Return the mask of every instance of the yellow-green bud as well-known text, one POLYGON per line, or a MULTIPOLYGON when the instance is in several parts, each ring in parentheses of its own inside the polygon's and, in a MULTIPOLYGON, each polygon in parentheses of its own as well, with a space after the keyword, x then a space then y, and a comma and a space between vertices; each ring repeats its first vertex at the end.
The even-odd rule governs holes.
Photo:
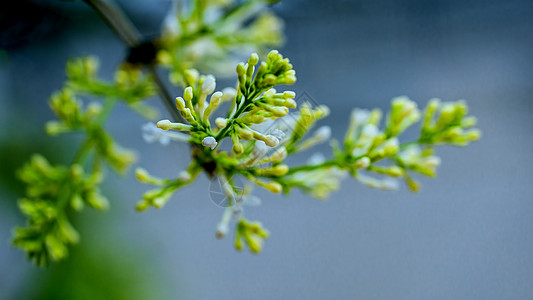
POLYGON ((384 154, 386 157, 393 156, 399 151, 399 143, 397 138, 392 138, 388 140, 383 144, 383 148, 384 154))
POLYGON ((481 137, 481 131, 480 131, 476 129, 472 129, 474 130, 470 130, 465 133, 465 137, 469 140, 467 141, 475 141, 480 139, 481 137))
POLYGON ((287 174, 288 170, 289 172, 289 167, 286 165, 282 164, 271 168, 263 169, 257 169, 256 172, 258 175, 263 176, 267 176, 271 175, 274 176, 281 176, 287 174))
POLYGON ((259 59, 258 55, 256 54, 258 53, 252 53, 250 56, 249 61, 248 59, 248 64, 251 65, 256 65, 258 63, 259 59))
POLYGON ((405 171, 401 168, 397 166, 392 166, 388 168, 387 169, 387 175, 394 177, 399 177, 403 176, 404 172, 405 171))
POLYGON ((196 82, 198 80, 199 76, 199 72, 195 69, 189 69, 184 72, 184 77, 186 84, 192 84, 196 82))
POLYGON ((286 99, 294 99, 296 94, 294 93, 296 92, 290 91, 286 91, 284 92, 283 93, 283 97, 286 99))
POLYGON ((183 111, 185 108, 185 102, 183 98, 179 97, 178 96, 175 100, 176 106, 178 110, 183 111))
POLYGON ((251 130, 247 128, 237 127, 239 128, 236 128, 238 134, 240 138, 244 139, 245 140, 249 140, 253 138, 254 136, 254 132, 251 130))
POLYGON ((266 85, 272 85, 276 84, 277 77, 276 76, 272 74, 269 74, 265 76, 263 82, 266 85))
POLYGON ((144 200, 143 200, 139 202, 138 202, 135 207, 136 210, 140 212, 140 211, 144 211, 150 206, 148 202, 144 200))
POLYGON ((370 166, 371 161, 370 160, 366 155, 355 162, 354 167, 358 169, 367 168, 369 166, 370 166))
POLYGON ((265 143, 266 145, 270 147, 274 147, 278 145, 279 143, 279 139, 277 137, 270 135, 266 135, 264 139, 262 139, 265 143))
POLYGON ((190 87, 185 88, 184 92, 184 96, 183 98, 187 101, 191 101, 193 97, 193 88, 189 86, 190 87))
POLYGON ((215 123, 217 126, 217 127, 221 129, 227 126, 228 120, 229 119, 224 118, 220 118, 220 117, 215 119, 215 123))
POLYGON ((238 76, 242 76, 246 73, 246 69, 245 68, 244 63, 239 63, 236 68, 236 71, 238 76))
POLYGON ((151 176, 149 174, 145 169, 141 168, 137 168, 135 171, 135 175, 137 180, 141 182, 146 182, 150 181, 151 176))
POLYGON ((237 142, 236 143, 234 140, 232 149, 235 154, 241 154, 244 150, 243 145, 241 143, 237 142))
POLYGON ((264 187, 269 191, 273 193, 280 193, 282 190, 282 185, 276 182, 270 182, 266 184, 265 185, 264 187))
POLYGON ((173 123, 169 121, 171 120, 162 120, 156 123, 157 127, 164 130, 168 130, 171 129, 179 131, 190 131, 192 128, 192 126, 180 123, 173 123))

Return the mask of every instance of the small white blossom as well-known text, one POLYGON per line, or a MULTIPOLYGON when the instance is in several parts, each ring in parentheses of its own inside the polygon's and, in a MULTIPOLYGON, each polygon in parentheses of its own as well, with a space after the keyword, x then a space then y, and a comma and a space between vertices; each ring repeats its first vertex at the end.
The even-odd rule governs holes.
POLYGON ((262 141, 256 141, 255 144, 251 159, 255 160, 254 161, 262 158, 268 153, 269 149, 269 147, 262 141))
POLYGON ((270 135, 274 136, 275 137, 280 141, 284 139, 286 135, 283 131, 277 128, 275 128, 270 131, 270 135))
POLYGON ((317 130, 316 131, 314 137, 320 142, 322 142, 328 140, 331 136, 331 127, 326 125, 321 127, 317 130))
POLYGON ((372 124, 368 124, 364 126, 362 130, 362 136, 365 137, 372 138, 376 136, 379 132, 379 129, 374 125, 372 124))
POLYGON ((356 123, 359 124, 363 124, 367 122, 370 114, 370 111, 365 109, 359 109, 357 108, 353 110, 351 116, 351 121, 356 123))
POLYGON ((217 146, 217 142, 215 138, 210 136, 208 136, 202 140, 202 145, 208 147, 212 150, 217 146))
POLYGON ((221 222, 217 225, 216 230, 216 237, 218 238, 222 238, 226 236, 229 230, 228 222, 221 222))

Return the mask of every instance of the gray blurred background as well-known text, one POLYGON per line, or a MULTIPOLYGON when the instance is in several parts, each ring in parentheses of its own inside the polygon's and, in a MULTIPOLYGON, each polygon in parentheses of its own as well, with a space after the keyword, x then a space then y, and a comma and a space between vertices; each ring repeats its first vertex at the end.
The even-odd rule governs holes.
MULTIPOLYGON (((182 189, 163 209, 137 213, 132 208, 147 187, 135 182, 131 173, 124 179, 110 173, 104 187, 113 207, 108 213, 85 210, 75 223, 83 238, 68 260, 47 269, 37 269, 26 261, 22 252, 9 246, 12 227, 25 223, 15 204, 23 189, 13 177, 14 172, 33 152, 43 152, 54 162, 68 162, 74 149, 67 147, 80 139, 74 137, 46 138, 41 126, 53 117, 46 104, 49 95, 62 86, 66 58, 89 54, 100 56, 103 76, 108 78, 124 56, 125 47, 91 10, 79 2, 41 1, 19 1, 16 8, 0 5, 0 119, 0 299, 134 299, 190 299, 533 299, 533 101, 533 3, 529 1, 480 0, 462 1, 284 1, 273 8, 286 21, 287 44, 279 50, 293 62, 299 80, 293 89, 331 107, 331 116, 322 122, 332 125, 334 137, 343 138, 351 107, 387 109, 391 98, 405 94, 423 106, 432 96, 447 101, 466 99, 484 134, 482 140, 465 148, 444 147, 438 151, 443 161, 436 179, 422 179, 422 191, 415 195, 403 188, 397 192, 374 191, 349 179, 326 202, 319 202, 296 191, 288 197, 276 196, 256 190, 264 205, 244 211, 250 220, 260 220, 272 232, 261 255, 235 252, 232 239, 215 240, 213 231, 223 212, 208 199, 208 179, 203 176, 193 185, 182 189)), ((188 146, 179 143, 164 147, 144 143, 139 132, 143 119, 125 109, 115 111, 108 128, 122 145, 139 150, 140 164, 156 175, 172 177, 188 163, 188 146)), ((123 0, 118 2, 146 36, 155 36, 170 3, 163 0, 123 0)), ((291 161, 299 163, 313 152, 309 152, 291 161)), ((315 149, 329 155, 328 145, 315 149)), ((157 98, 149 102, 158 107, 157 98)))

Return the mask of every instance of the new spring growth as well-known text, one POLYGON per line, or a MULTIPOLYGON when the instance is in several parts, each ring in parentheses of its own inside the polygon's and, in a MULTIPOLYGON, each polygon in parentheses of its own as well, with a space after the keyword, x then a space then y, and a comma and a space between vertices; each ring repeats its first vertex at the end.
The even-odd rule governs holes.
POLYGON ((68 253, 68 246, 79 242, 79 235, 70 223, 67 211, 72 210, 79 211, 85 206, 104 211, 108 206, 107 199, 101 195, 98 186, 103 178, 100 170, 96 170, 92 173, 87 174, 79 164, 75 164, 68 168, 61 166, 53 166, 43 157, 35 154, 31 159, 18 173, 19 178, 27 185, 27 196, 19 200, 19 206, 22 212, 29 218, 27 227, 16 228, 13 244, 25 250, 29 259, 33 260, 38 265, 47 265, 51 262, 64 258, 68 253))
MULTIPOLYGON (((15 245, 25 250, 30 258, 35 260, 38 265, 65 257, 69 244, 77 240, 65 221, 70 209, 79 210, 83 201, 97 208, 105 208, 105 203, 96 191, 96 187, 102 179, 102 166, 106 163, 116 171, 123 172, 134 160, 134 155, 119 146, 105 130, 105 123, 116 102, 122 101, 134 111, 151 120, 155 120, 157 112, 140 102, 155 95, 158 90, 152 77, 144 72, 143 68, 127 63, 121 64, 111 82, 98 78, 98 60, 94 57, 84 57, 68 61, 66 68, 67 81, 61 90, 51 98, 50 106, 59 118, 46 124, 47 133, 54 135, 70 132, 81 133, 85 136, 71 165, 61 167, 71 171, 72 178, 86 178, 78 174, 96 174, 86 186, 92 189, 72 198, 71 205, 63 205, 67 200, 56 201, 56 197, 51 193, 47 199, 34 198, 30 191, 38 190, 39 181, 26 181, 29 190, 22 205, 29 216, 28 226, 17 230, 14 241, 15 245), (36 211, 42 211, 55 223, 37 223, 32 219, 36 211), (104 100, 86 105, 79 98, 81 94, 104 100), (92 169, 85 166, 92 165, 92 169)), ((213 144, 207 137, 214 137, 217 132, 210 129, 209 114, 216 109, 217 102, 236 101, 237 91, 231 88, 222 90, 223 95, 219 101, 215 98, 206 98, 204 115, 196 111, 202 93, 210 95, 215 79, 211 77, 201 77, 194 68, 226 73, 229 59, 242 52, 243 46, 265 53, 266 48, 278 45, 282 40, 282 22, 272 14, 264 11, 272 1, 208 1, 197 6, 175 7, 165 20, 165 26, 158 44, 159 49, 155 63, 161 63, 170 69, 170 80, 184 87, 194 87, 194 96, 191 89, 185 91, 183 113, 188 117, 186 125, 191 126, 190 131, 175 131, 175 129, 188 129, 188 127, 162 123, 175 132, 163 131, 150 122, 143 127, 143 137, 146 141, 167 144, 172 140, 185 141, 195 145, 208 144, 204 149, 210 151, 213 144)), ((194 162, 185 172, 180 173, 178 180, 164 181, 160 189, 142 201, 140 207, 147 207, 153 204, 160 206, 164 201, 156 200, 169 196, 166 192, 193 180, 202 168, 194 162)), ((216 167, 210 154, 200 153, 194 147, 193 160, 203 163, 207 173, 213 173, 216 167)), ((227 166, 236 165, 238 161, 222 154, 217 160, 217 164, 227 166)), ((228 130, 217 138, 218 141, 233 134, 233 130, 228 130)), ((69 190, 70 183, 64 182, 59 190, 69 190)), ((137 174, 141 180, 146 180, 146 173, 141 172, 137 174)), ((147 180, 152 183, 162 183, 156 180, 147 180)), ((289 82, 295 78, 280 79, 289 82)), ((238 124, 230 124, 231 129, 238 124)), ((282 76, 290 77, 290 73, 282 76)))
POLYGON ((209 71, 228 76, 234 66, 233 59, 242 55, 242 49, 247 49, 251 52, 267 53, 269 49, 279 46, 283 40, 282 30, 284 24, 279 18, 269 11, 269 7, 273 1, 259 0, 248 0, 244 1, 207 1, 197 5, 180 5, 175 4, 163 23, 160 45, 161 49, 158 53, 158 61, 170 69, 170 81, 183 87, 190 86, 191 79, 188 70, 192 66, 203 71, 209 71), (227 66, 231 61, 231 67, 227 66))
POLYGON ((261 222, 250 222, 245 219, 241 219, 237 225, 235 240, 235 248, 239 251, 243 249, 243 245, 246 244, 251 252, 255 254, 261 252, 263 245, 263 240, 269 237, 269 232, 263 228, 261 222))
POLYGON ((475 117, 466 117, 468 111, 468 107, 464 101, 451 102, 447 103, 442 103, 437 99, 432 99, 428 104, 426 108, 421 133, 420 142, 428 144, 449 144, 457 146, 464 146, 471 142, 478 140, 481 136, 481 132, 477 129, 471 129, 476 123, 475 117))
POLYGON ((186 78, 188 87, 184 89, 183 97, 176 98, 176 108, 189 124, 175 123, 168 120, 158 121, 157 126, 162 129, 176 131, 190 136, 188 142, 193 145, 191 166, 176 179, 160 179, 149 175, 143 169, 136 172, 140 181, 160 187, 145 194, 136 209, 143 210, 151 206, 158 208, 168 201, 173 193, 182 186, 191 182, 203 170, 210 177, 220 180, 229 205, 224 211, 222 219, 216 227, 216 237, 221 238, 227 236, 232 220, 238 219, 235 230, 235 248, 241 250, 245 243, 253 254, 259 252, 268 233, 259 224, 245 221, 241 205, 246 197, 235 197, 240 188, 235 185, 234 176, 246 178, 250 182, 273 193, 288 193, 295 187, 318 199, 325 199, 333 192, 339 189, 341 181, 349 174, 359 182, 370 187, 388 190, 398 189, 396 178, 403 178, 410 189, 416 191, 420 185, 412 178, 413 173, 434 177, 441 160, 434 155, 433 145, 447 143, 458 144, 475 136, 475 129, 464 130, 474 125, 475 120, 466 116, 466 108, 462 102, 441 105, 435 101, 431 101, 422 114, 414 102, 405 97, 394 98, 385 119, 384 130, 380 126, 383 113, 379 109, 369 110, 355 109, 351 115, 342 148, 336 143, 332 142, 334 157, 328 159, 313 154, 307 164, 292 167, 284 162, 289 156, 309 149, 330 139, 333 130, 326 125, 314 130, 315 123, 329 114, 329 109, 322 105, 314 107, 309 103, 302 103, 297 111, 288 116, 291 109, 296 108, 295 93, 291 91, 277 92, 276 84, 292 84, 295 80, 293 66, 276 51, 271 51, 265 61, 260 62, 257 54, 252 54, 246 63, 241 63, 236 66, 237 87, 216 92, 216 81, 214 77, 201 75, 197 72, 188 71, 186 78), (423 118, 420 138, 406 143, 401 142, 401 133, 423 118), (231 150, 225 151, 218 146, 224 139, 231 140, 231 150), (221 115, 217 111, 225 100, 229 102, 228 111, 221 115), (213 119, 216 126, 210 127, 213 119), (434 121, 433 115, 440 116, 434 121), (283 118, 282 122, 272 122, 283 118))
POLYGON ((73 211, 79 211, 85 206, 104 211, 109 205, 107 199, 100 193, 99 186, 104 179, 103 165, 107 164, 118 173, 125 173, 129 166, 137 160, 134 153, 119 146, 105 128, 105 122, 117 102, 122 101, 135 111, 146 117, 153 118, 154 111, 138 101, 155 95, 156 90, 151 77, 147 76, 138 69, 123 67, 117 69, 114 81, 110 82, 98 78, 98 60, 92 56, 68 60, 66 68, 67 80, 62 88, 51 96, 49 105, 58 120, 49 121, 45 127, 47 133, 54 136, 60 134, 74 132, 83 137, 83 141, 70 165, 62 166, 52 166, 44 157, 37 155, 33 156, 29 163, 20 169, 19 176, 26 185, 26 195, 19 200, 20 209, 28 216, 28 225, 15 230, 13 244, 26 252, 29 258, 39 265, 46 265, 66 257, 68 253, 68 247, 79 240, 77 232, 70 223, 69 219, 73 211), (105 99, 101 101, 96 100, 85 105, 81 99, 82 94, 105 99))
MULTIPOLYGON (((296 187, 317 198, 325 198, 328 194, 337 189, 346 171, 357 180, 367 186, 387 190, 398 189, 398 184, 393 178, 403 178, 410 190, 417 191, 419 186, 410 173, 415 173, 432 177, 436 176, 436 169, 440 163, 440 159, 434 155, 434 145, 440 144, 462 145, 479 137, 478 129, 469 129, 467 134, 460 134, 475 124, 475 119, 466 115, 466 107, 462 101, 442 105, 436 100, 431 100, 422 114, 414 102, 405 97, 400 97, 393 100, 385 122, 385 129, 380 131, 381 111, 356 109, 352 112, 342 148, 336 143, 332 143, 335 157, 329 160, 313 158, 307 165, 290 168, 286 175, 281 176, 284 192, 296 187), (419 139, 405 143, 401 142, 400 134, 422 117, 423 120, 419 139), (441 116, 436 120, 432 117, 437 114, 441 116)), ((290 141, 298 140, 302 135, 299 131, 313 121, 310 108, 302 104, 290 141)), ((305 145, 314 137, 296 144, 284 143, 293 151, 306 149, 305 145)))
MULTIPOLYGON (((343 143, 332 141, 333 158, 311 155, 308 163, 291 167, 284 161, 291 155, 308 150, 314 145, 327 141, 333 133, 328 126, 313 130, 316 121, 330 114, 326 106, 314 107, 307 102, 296 108, 295 93, 291 91, 278 92, 279 85, 291 85, 297 80, 292 64, 276 50, 271 51, 262 62, 255 53, 248 60, 228 69, 228 62, 245 48, 266 54, 266 48, 278 45, 281 41, 282 22, 272 14, 264 10, 273 0, 247 0, 243 1, 197 1, 195 5, 179 7, 175 5, 165 20, 155 62, 169 68, 170 81, 183 87, 183 95, 176 98, 176 109, 186 122, 181 123, 165 120, 143 125, 143 137, 146 141, 167 144, 172 140, 190 143, 190 165, 173 179, 164 179, 153 176, 143 169, 136 170, 136 179, 156 187, 144 194, 136 209, 161 208, 178 189, 193 182, 202 171, 211 178, 225 181, 224 192, 231 200, 216 228, 217 237, 222 238, 228 234, 231 223, 235 221, 235 249, 242 250, 245 243, 252 253, 260 252, 268 232, 257 222, 249 222, 243 216, 241 205, 255 198, 246 191, 243 197, 234 196, 239 189, 234 178, 241 177, 273 193, 288 193, 296 187, 316 198, 323 199, 339 188, 341 180, 348 174, 367 186, 388 190, 398 188, 397 178, 403 178, 409 189, 416 191, 420 187, 414 178, 415 173, 433 177, 440 162, 433 149, 438 145, 464 146, 480 137, 475 118, 467 116, 468 109, 463 101, 449 103, 431 100, 422 113, 414 102, 405 97, 394 98, 382 128, 380 110, 356 110, 352 113, 343 143), (217 91, 215 76, 201 74, 195 69, 226 74, 231 69, 236 71, 236 88, 227 88, 217 91), (417 139, 404 142, 401 133, 421 119, 422 123, 417 139), (217 111, 228 101, 228 111, 221 113, 217 111), (232 144, 225 152, 222 140, 232 144)), ((19 202, 20 209, 28 216, 28 226, 15 229, 13 243, 25 251, 30 259, 41 265, 66 257, 70 244, 77 243, 79 236, 68 220, 72 213, 86 206, 104 210, 108 204, 97 188, 103 179, 103 169, 105 162, 116 171, 123 172, 134 162, 134 155, 119 146, 105 130, 105 122, 117 102, 121 101, 146 118, 156 120, 154 111, 141 102, 158 92, 153 78, 135 65, 123 64, 116 70, 113 82, 108 82, 98 78, 98 62, 93 56, 69 61, 66 68, 67 81, 61 90, 53 96, 49 105, 59 119, 46 124, 46 131, 52 135, 68 132, 81 132, 85 137, 71 165, 59 166, 50 164, 43 157, 35 156, 18 173, 27 186, 26 195, 19 202), (80 99, 81 94, 106 100, 85 105, 80 99)))

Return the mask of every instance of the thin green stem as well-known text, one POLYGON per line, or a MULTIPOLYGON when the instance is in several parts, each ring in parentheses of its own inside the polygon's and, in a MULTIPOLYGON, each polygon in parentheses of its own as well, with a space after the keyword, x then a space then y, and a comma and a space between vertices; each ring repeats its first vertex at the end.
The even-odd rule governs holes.
POLYGON ((91 149, 92 149, 93 141, 90 137, 86 137, 86 138, 76 153, 72 162, 72 164, 83 164, 86 160, 91 149))
POLYGON ((95 124, 97 126, 103 126, 107 120, 110 114, 118 100, 113 98, 109 98, 104 101, 104 105, 103 109, 98 118, 95 124))
POLYGON ((253 101, 248 99, 254 99, 252 98, 245 98, 243 105, 238 109, 230 121, 215 137, 216 140, 219 141, 224 138, 228 136, 227 134, 230 128, 233 128, 234 119, 235 121, 246 109, 253 101))
POLYGON ((319 164, 313 165, 305 165, 293 167, 290 167, 288 174, 290 174, 303 171, 310 171, 318 169, 326 168, 334 166, 340 167, 339 161, 336 159, 330 159, 319 164))

